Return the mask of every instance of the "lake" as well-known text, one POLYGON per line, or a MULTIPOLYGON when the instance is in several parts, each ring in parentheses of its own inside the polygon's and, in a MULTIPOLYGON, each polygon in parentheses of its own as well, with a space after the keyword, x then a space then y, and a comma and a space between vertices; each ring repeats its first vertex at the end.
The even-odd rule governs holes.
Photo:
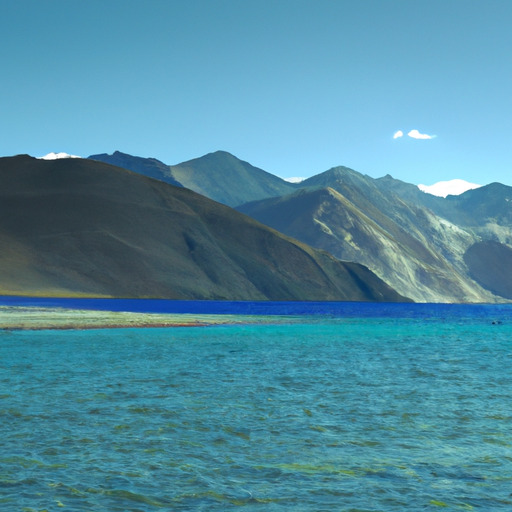
MULTIPOLYGON (((261 315, 261 323, 184 328, 107 329, 59 331, 0 331, 0 510, 133 511, 171 510, 220 511, 239 509, 269 511, 388 511, 457 510, 510 511, 512 507, 512 408, 512 307, 508 305, 457 305, 325 303, 220 303, 159 301, 85 301, 86 306, 116 310, 261 315), (283 316, 279 323, 265 322, 268 314, 283 316)), ((46 305, 84 308, 84 302, 1 298, 3 305, 46 305)))

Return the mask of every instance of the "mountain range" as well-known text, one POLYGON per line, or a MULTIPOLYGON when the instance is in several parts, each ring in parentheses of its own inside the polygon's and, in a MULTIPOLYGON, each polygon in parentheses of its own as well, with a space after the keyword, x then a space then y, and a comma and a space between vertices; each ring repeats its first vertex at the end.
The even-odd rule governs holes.
MULTIPOLYGON (((185 299, 407 301, 367 268, 357 263, 340 261, 324 251, 314 249, 274 230, 233 209, 182 186, 176 186, 115 166, 95 160, 74 158, 43 160, 22 156, 0 158, 0 242, 3 249, 0 255, 0 293, 6 295, 119 297, 185 299)), ((149 172, 157 172, 160 162, 137 160, 149 172)))
MULTIPOLYGON (((336 167, 298 183, 290 183, 221 150, 177 165, 168 165, 156 159, 137 157, 116 151, 112 154, 97 154, 85 159, 36 160, 26 156, 1 159, 3 167, 40 169, 26 180, 42 184, 57 172, 47 169, 47 178, 36 162, 57 167, 66 186, 60 189, 59 198, 71 196, 77 200, 62 206, 60 214, 75 219, 79 229, 70 221, 60 232, 60 245, 39 245, 43 239, 21 239, 22 230, 0 228, 9 245, 10 264, 17 266, 29 254, 46 254, 43 267, 37 267, 32 259, 32 270, 48 275, 50 265, 55 270, 69 261, 77 261, 67 278, 71 284, 57 279, 54 292, 136 296, 154 296, 200 298, 273 298, 309 300, 395 300, 406 297, 423 302, 506 302, 512 300, 512 188, 495 183, 445 197, 434 196, 389 175, 375 179, 346 167, 336 167), (310 277, 309 286, 298 284, 310 271, 304 261, 290 256, 291 245, 314 255, 313 259, 332 284, 310 277), (169 194, 182 205, 156 218, 150 204, 169 194), (100 285, 89 275, 80 275, 79 267, 87 268, 95 262, 96 268, 104 268, 100 285), (109 183, 119 180, 119 187, 111 186, 100 194, 105 203, 99 208, 99 183, 108 176, 109 183), (89 212, 102 212, 89 227, 82 225, 89 212), (120 261, 127 261, 125 269, 135 282, 127 286, 120 261), (119 195, 119 188, 129 190, 129 201, 119 195), (169 261, 178 270, 170 279, 169 261), (76 182, 66 182, 67 173, 76 178, 76 182), (92 245, 102 254, 86 252, 92 245), (266 233, 264 244, 256 233, 266 233), (80 287, 70 276, 80 276, 80 287), (150 182, 153 196, 146 194, 150 182), (244 275, 252 284, 248 284, 239 276, 244 275), (211 208, 223 214, 211 214, 211 208)), ((9 291, 17 279, 8 281, 5 272, 0 285, 9 291)), ((42 285, 27 293, 40 293, 50 282, 34 280, 42 285)), ((46 217, 42 208, 30 222, 37 223, 46 217)), ((17 201, 28 196, 20 182, 17 201)), ((29 205, 15 206, 20 214, 29 205)), ((44 193, 33 187, 32 196, 44 193)))
MULTIPOLYGON (((494 183, 455 195, 440 197, 422 191, 418 186, 395 179, 389 175, 375 179, 346 167, 336 167, 298 183, 289 183, 239 160, 228 153, 220 151, 176 166, 165 166, 168 178, 185 181, 171 171, 176 168, 187 169, 195 178, 182 184, 212 199, 229 205, 274 229, 314 247, 325 250, 342 260, 361 263, 369 268, 401 294, 421 302, 497 302, 512 300, 512 286, 507 278, 496 277, 512 275, 512 261, 507 250, 512 246, 512 187, 494 183), (499 253, 500 271, 496 268, 499 253)), ((118 165, 121 154, 116 152, 112 155, 99 155, 102 160, 118 165)), ((129 169, 144 173, 144 169, 131 157, 129 169)))

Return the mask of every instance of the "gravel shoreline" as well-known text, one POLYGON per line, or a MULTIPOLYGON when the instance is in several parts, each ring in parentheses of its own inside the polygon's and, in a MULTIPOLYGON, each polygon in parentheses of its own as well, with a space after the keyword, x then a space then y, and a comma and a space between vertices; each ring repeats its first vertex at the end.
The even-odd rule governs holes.
POLYGON ((9 306, 0 306, 0 330, 38 330, 95 329, 141 327, 196 327, 240 323, 254 323, 258 320, 252 317, 237 315, 207 315, 185 314, 163 314, 85 310, 78 310, 62 308, 9 306))

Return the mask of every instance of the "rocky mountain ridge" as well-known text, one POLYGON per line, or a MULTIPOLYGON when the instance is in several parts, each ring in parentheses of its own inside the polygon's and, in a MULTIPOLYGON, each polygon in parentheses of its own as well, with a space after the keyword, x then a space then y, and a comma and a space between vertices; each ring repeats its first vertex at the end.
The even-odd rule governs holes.
MULTIPOLYGON (((346 168, 338 167, 302 182, 303 193, 270 199, 239 206, 239 210, 287 234, 312 245, 327 250, 340 259, 362 262, 396 289, 417 301, 430 302, 492 302, 512 299, 512 289, 490 287, 486 284, 489 280, 477 278, 479 274, 465 256, 470 247, 489 240, 508 247, 512 238, 512 212, 510 206, 512 188, 499 184, 492 184, 454 196, 443 198, 424 193, 414 186, 395 180, 389 176, 376 180, 346 168), (293 222, 283 221, 293 217, 293 222)), ((487 267, 485 274, 492 274, 497 260, 489 254, 489 262, 480 257, 479 264, 487 267)), ((512 262, 506 257, 502 263, 509 269, 512 262)))

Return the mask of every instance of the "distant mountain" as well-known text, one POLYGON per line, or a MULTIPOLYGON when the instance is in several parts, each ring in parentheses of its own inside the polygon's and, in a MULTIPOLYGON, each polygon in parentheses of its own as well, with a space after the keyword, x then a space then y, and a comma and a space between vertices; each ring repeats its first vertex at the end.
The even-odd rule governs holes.
POLYGON ((176 165, 168 166, 157 160, 131 156, 117 151, 111 155, 103 154, 90 156, 89 158, 112 164, 176 185, 180 185, 229 206, 236 206, 249 201, 286 194, 296 189, 295 185, 273 175, 237 158, 226 151, 219 151, 176 165))
MULTIPOLYGON (((470 191, 458 196, 445 199, 423 193, 416 186, 395 180, 389 176, 376 180, 345 167, 337 167, 304 181, 301 185, 305 188, 291 195, 249 203, 237 209, 276 229, 318 248, 326 250, 343 260, 356 261, 367 266, 401 293, 418 301, 447 302, 490 302, 498 300, 495 288, 489 288, 483 280, 475 278, 474 268, 470 271, 465 257, 466 251, 481 240, 479 230, 469 226, 477 221, 473 214, 481 221, 491 212, 484 212, 484 204, 487 208, 498 199, 497 191, 492 192, 493 201, 489 198, 478 206, 478 198, 483 197, 488 187, 470 191), (441 216, 438 212, 445 212, 447 216, 441 216)), ((498 209, 502 213, 501 225, 505 233, 510 234, 512 224, 504 218, 510 209, 503 208, 506 193, 498 209)))
POLYGON ((176 186, 182 186, 172 175, 169 166, 154 158, 146 158, 134 156, 117 151, 109 155, 105 153, 88 156, 89 159, 103 162, 123 168, 176 186))
POLYGON ((297 189, 294 185, 265 171, 237 158, 229 153, 222 151, 218 151, 171 167, 172 175, 185 187, 229 206, 236 206, 249 201, 286 194, 297 189))
MULTIPOLYGON (((475 230, 481 235, 485 235, 486 229, 500 226, 507 228, 512 227, 512 187, 497 183, 493 183, 476 189, 470 190, 458 196, 447 196, 446 201, 452 210, 446 213, 447 217, 462 225, 475 230)), ((508 244, 512 240, 507 240, 508 244)))
MULTIPOLYGON (((384 207, 384 213, 392 216, 403 226, 403 217, 396 214, 396 209, 390 205, 386 206, 386 199, 382 200, 382 196, 398 202, 396 207, 401 208, 400 203, 405 203, 408 207, 406 211, 416 208, 420 211, 424 209, 444 221, 448 221, 463 230, 468 232, 471 236, 483 239, 495 239, 507 244, 512 244, 512 187, 507 186, 500 183, 493 183, 466 191, 457 195, 449 195, 445 198, 422 192, 417 186, 397 180, 388 175, 382 178, 375 179, 352 170, 339 167, 308 180, 301 185, 314 184, 316 179, 323 176, 323 183, 345 193, 356 200, 362 196, 380 209, 384 207), (341 179, 339 175, 340 169, 346 169, 341 179), (379 193, 381 197, 380 203, 376 203, 379 193), (348 175, 353 178, 348 181, 348 175)), ((416 216, 409 218, 414 225, 416 222, 416 216)))
POLYGON ((427 185, 419 184, 418 187, 421 191, 440 197, 446 197, 449 195, 459 195, 469 190, 475 189, 481 187, 481 185, 476 184, 468 182, 464 180, 458 179, 454 179, 447 181, 441 181, 429 186, 427 185))
POLYGON ((0 239, 3 249, 0 255, 0 294, 72 296, 156 297, 178 299, 287 300, 370 300, 395 301, 404 299, 362 265, 342 262, 323 252, 289 238, 229 208, 184 188, 178 188, 102 162, 84 159, 40 160, 26 156, 0 158, 0 239))

